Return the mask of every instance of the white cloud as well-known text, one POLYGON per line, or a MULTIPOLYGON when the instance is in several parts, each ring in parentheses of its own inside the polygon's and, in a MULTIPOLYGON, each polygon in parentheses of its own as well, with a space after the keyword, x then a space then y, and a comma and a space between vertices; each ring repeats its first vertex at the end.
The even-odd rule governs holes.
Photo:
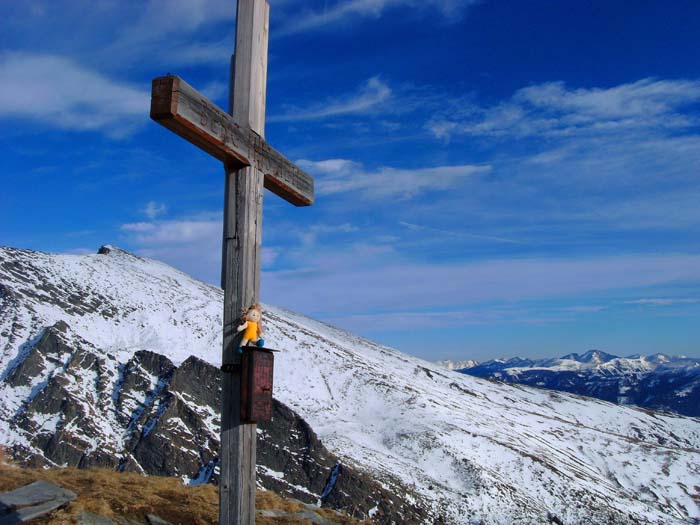
POLYGON ((367 80, 357 93, 350 94, 304 108, 290 108, 284 113, 268 117, 268 122, 288 122, 318 120, 327 118, 352 114, 365 113, 375 108, 380 104, 388 100, 391 96, 391 89, 376 76, 367 80))
POLYGON ((633 130, 686 129, 700 124, 700 119, 682 111, 688 106, 700 102, 700 80, 667 80, 643 79, 638 81, 609 88, 586 88, 570 89, 562 82, 552 82, 531 86, 518 90, 511 99, 491 107, 483 107, 473 104, 465 104, 461 109, 461 115, 432 118, 427 127, 437 138, 445 138, 455 134, 498 136, 566 136, 586 134, 607 134, 633 130))
POLYGON ((211 100, 219 99, 227 96, 228 92, 228 85, 222 82, 214 81, 208 84, 199 91, 204 95, 211 100))
MULTIPOLYGON (((143 256, 157 259, 172 265, 200 279, 217 284, 221 269, 223 218, 221 212, 201 213, 194 217, 174 220, 128 223, 121 225, 121 230, 128 245, 135 246, 135 252, 143 256)), ((263 268, 273 265, 279 256, 279 249, 262 247, 261 262, 263 268)))
POLYGON ((296 161, 299 166, 317 176, 315 188, 318 195, 328 195, 352 192, 358 192, 364 196, 372 199, 395 198, 408 199, 421 194, 453 188, 471 176, 488 173, 492 168, 487 165, 469 165, 441 166, 418 169, 400 169, 389 167, 382 167, 374 171, 366 171, 361 164, 344 159, 332 159, 320 161, 302 160, 296 161))
POLYGON ((122 231, 139 233, 151 232, 155 229, 155 225, 153 223, 141 222, 136 223, 132 223, 124 224, 120 227, 122 231))
POLYGON ((317 243, 319 237, 331 235, 337 240, 339 235, 355 233, 359 231, 359 228, 349 223, 335 224, 329 224, 324 223, 320 224, 305 225, 301 228, 297 228, 294 230, 304 246, 311 248, 317 243))
POLYGON ((444 120, 439 120, 435 121, 431 121, 426 125, 427 129, 433 133, 433 135, 439 139, 449 139, 452 134, 457 130, 458 126, 457 122, 452 122, 444 120))
POLYGON ((530 317, 532 313, 516 309, 508 310, 497 308, 484 309, 479 307, 471 309, 440 311, 427 311, 415 312, 402 310, 385 312, 373 312, 369 314, 356 314, 332 316, 325 321, 353 332, 366 334, 374 331, 381 332, 396 330, 411 332, 427 332, 431 330, 461 327, 472 325, 481 325, 498 324, 511 321, 523 322, 526 316, 531 323, 534 319, 530 317))
MULTIPOLYGON (((503 182, 498 189, 501 195, 508 195, 519 200, 528 199, 529 214, 525 216, 516 208, 499 207, 500 219, 518 220, 521 225, 536 224, 552 233, 554 224, 565 226, 568 239, 576 238, 576 232, 591 232, 593 228, 608 237, 612 231, 644 231, 645 238, 654 231, 695 231, 700 224, 700 209, 697 205, 700 194, 696 173, 700 173, 700 135, 668 133, 668 136, 645 136, 641 134, 580 138, 562 143, 556 141, 553 149, 547 149, 526 159, 516 158, 506 166, 500 165, 512 175, 508 179, 500 177, 503 182)), ((501 199, 489 204, 492 211, 501 199)))
POLYGON ((532 300, 575 298, 585 294, 601 294, 681 282, 700 283, 700 254, 606 256, 579 258, 532 258, 483 260, 476 262, 441 263, 406 260, 392 250, 391 246, 350 244, 326 249, 321 246, 304 259, 300 257, 298 270, 266 272, 263 284, 267 301, 299 311, 331 317, 352 315, 378 311, 446 309, 492 301, 505 303, 532 300), (305 294, 298 294, 299 289, 308 290, 305 294))
POLYGON ((410 223, 403 220, 398 223, 409 230, 423 234, 432 238, 436 238, 469 239, 491 242, 511 244, 527 244, 525 242, 509 238, 496 236, 475 234, 460 230, 449 230, 434 228, 429 226, 410 223))
MULTIPOLYGON (((162 55, 162 60, 166 61, 170 64, 189 66, 201 66, 205 64, 210 64, 221 68, 225 68, 233 52, 234 45, 231 37, 223 40, 211 42, 205 41, 185 41, 165 46, 162 45, 154 46, 154 53, 162 55)), ((202 90, 203 94, 209 95, 206 91, 202 90)))
POLYGON ((167 213, 167 206, 162 203, 158 203, 154 201, 149 201, 145 207, 142 211, 149 219, 154 219, 166 213, 167 213))
POLYGON ((323 10, 306 10, 288 17, 287 22, 276 35, 285 35, 332 27, 340 23, 365 18, 379 18, 388 8, 397 7, 403 7, 414 10, 421 10, 430 9, 435 10, 448 19, 457 19, 468 6, 478 3, 478 0, 342 0, 329 4, 325 2, 323 10))
POLYGON ((279 250, 272 248, 267 248, 263 247, 261 257, 261 267, 264 268, 272 266, 277 260, 280 254, 279 250))
POLYGON ((579 313, 595 313, 603 311, 608 309, 608 306, 600 305, 578 305, 576 306, 569 306, 560 308, 560 310, 564 312, 579 313))
POLYGON ((644 298, 630 301, 626 301, 625 304, 645 305, 654 306, 669 306, 685 304, 691 304, 700 303, 700 299, 696 298, 644 298))
POLYGON ((124 231, 136 234, 133 240, 142 246, 160 246, 164 245, 175 246, 203 242, 209 243, 217 236, 219 244, 222 226, 221 221, 211 220, 174 220, 154 223, 135 223, 125 224, 120 228, 124 231))
POLYGON ((0 58, 0 117, 29 119, 41 125, 80 131, 97 130, 114 137, 126 136, 138 125, 147 121, 150 101, 148 93, 127 84, 111 80, 97 72, 86 69, 66 58, 25 53, 5 53, 0 58))
POLYGON ((521 89, 516 93, 514 100, 547 110, 551 110, 578 115, 584 121, 587 117, 608 119, 633 118, 664 115, 675 110, 677 107, 700 100, 700 82, 683 80, 672 81, 668 80, 643 79, 633 83, 624 84, 610 88, 567 89, 563 82, 553 82, 521 89))
POLYGON ((489 303, 488 307, 478 305, 457 309, 428 309, 421 311, 412 311, 404 309, 393 311, 374 311, 370 313, 351 313, 346 315, 340 312, 324 320, 329 323, 355 333, 370 334, 375 331, 384 334, 388 331, 402 331, 412 333, 419 333, 427 330, 461 328, 469 326, 522 325, 546 325, 575 322, 582 316, 594 315, 610 309, 610 306, 596 305, 585 305, 558 307, 539 306, 536 308, 505 302, 501 304, 489 303))
POLYGON ((149 75, 163 74, 177 65, 198 65, 216 63, 225 69, 234 46, 236 0, 144 0, 136 2, 105 0, 97 1, 75 0, 67 1, 41 0, 41 10, 37 12, 29 7, 40 2, 0 2, 0 17, 8 33, 8 41, 21 48, 77 57, 82 64, 90 64, 104 70, 121 70, 128 74, 137 69, 150 70, 149 75))
POLYGON ((137 247, 133 250, 139 255, 163 261, 176 267, 189 274, 206 281, 218 284, 221 265, 222 220, 220 213, 218 218, 207 216, 178 220, 131 223, 122 225, 121 230, 125 237, 126 244, 137 247))
MULTIPOLYGON (((210 24, 225 22, 234 20, 236 12, 235 2, 228 0, 150 0, 135 11, 136 20, 125 26, 113 48, 134 52, 146 45, 161 41, 166 37, 172 38, 178 46, 187 42, 187 36, 210 24)), ((195 43, 201 49, 208 47, 201 43, 195 43)), ((233 46, 233 40, 229 43, 231 51, 233 46)))

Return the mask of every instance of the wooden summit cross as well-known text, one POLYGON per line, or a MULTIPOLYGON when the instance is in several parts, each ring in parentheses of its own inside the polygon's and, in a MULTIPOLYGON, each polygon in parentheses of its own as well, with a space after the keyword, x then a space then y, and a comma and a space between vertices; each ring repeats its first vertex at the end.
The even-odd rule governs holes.
POLYGON ((224 290, 224 313, 222 367, 222 393, 220 475, 220 525, 252 525, 255 521, 256 461, 256 424, 241 422, 241 358, 237 350, 240 337, 236 331, 241 312, 259 300, 263 186, 296 206, 307 206, 313 204, 313 179, 265 142, 264 133, 269 17, 269 6, 266 0, 238 0, 235 52, 232 60, 229 99, 229 113, 224 112, 177 76, 170 75, 154 79, 152 89, 151 118, 223 162, 226 176, 222 268, 222 286, 224 290))

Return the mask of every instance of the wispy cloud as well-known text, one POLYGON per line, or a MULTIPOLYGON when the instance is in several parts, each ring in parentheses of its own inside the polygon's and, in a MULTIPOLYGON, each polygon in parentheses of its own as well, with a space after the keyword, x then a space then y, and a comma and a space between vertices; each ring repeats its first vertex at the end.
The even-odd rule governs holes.
POLYGON ((700 298, 644 298, 630 301, 626 301, 625 304, 656 306, 669 306, 700 303, 700 298))
POLYGON ((478 3, 478 0, 341 0, 330 3, 326 2, 322 10, 305 10, 293 17, 288 17, 286 24, 277 32, 278 36, 304 32, 312 30, 327 29, 345 23, 368 18, 379 18, 388 8, 401 7, 424 10, 428 9, 436 11, 447 18, 457 19, 465 11, 468 6, 478 3))
MULTIPOLYGON (((496 154, 491 184, 474 187, 470 193, 461 195, 463 203, 453 202, 455 208, 470 209, 487 230, 504 223, 517 224, 518 236, 530 239, 537 245, 590 247, 598 250, 603 242, 611 242, 613 232, 617 232, 618 251, 634 245, 633 230, 646 237, 660 231, 689 232, 700 225, 700 209, 697 205, 700 162, 700 80, 672 80, 644 79, 607 88, 572 88, 561 82, 546 83, 520 89, 505 101, 491 106, 479 104, 476 96, 456 98, 447 101, 448 110, 431 119, 429 126, 436 138, 451 139, 450 150, 461 144, 470 148, 476 142, 496 154)), ((668 249, 685 250, 688 246, 669 247, 674 238, 667 236, 657 241, 668 249)))
POLYGON ((236 12, 234 3, 229 0, 150 0, 138 9, 140 15, 135 23, 124 30, 124 38, 133 41, 149 41, 173 33, 193 32, 208 24, 234 20, 236 12))
POLYGON ((677 282, 700 282, 700 255, 665 255, 607 256, 580 258, 552 258, 540 257, 512 259, 501 259, 439 264, 405 259, 387 246, 368 244, 366 251, 361 244, 351 244, 341 247, 335 246, 332 251, 320 247, 299 264, 296 270, 266 272, 264 285, 269 301, 304 312, 316 313, 321 305, 325 315, 346 315, 375 311, 443 309, 487 301, 512 302, 549 299, 571 299, 587 294, 604 294, 677 282), (315 292, 311 294, 297 294, 301 287, 315 292))
POLYGON ((388 85, 377 77, 372 77, 365 82, 356 92, 330 99, 322 103, 300 108, 287 108, 284 113, 268 116, 268 122, 289 122, 319 120, 333 117, 365 113, 370 111, 391 97, 392 92, 388 85))
POLYGON ((306 225, 302 228, 295 229, 298 236, 304 246, 310 247, 314 247, 320 237, 335 236, 343 235, 355 233, 359 231, 359 228, 349 223, 335 224, 322 224, 318 224, 306 225))
MULTIPOLYGON (((140 255, 163 261, 207 282, 218 283, 221 265, 221 250, 223 223, 223 216, 221 212, 204 212, 193 216, 170 220, 155 220, 122 224, 120 228, 124 241, 140 255)), ((265 247, 262 251, 262 267, 266 268, 274 264, 280 253, 278 249, 265 247)))
POLYGON ((142 211, 149 219, 154 219, 166 213, 167 211, 167 206, 163 203, 159 203, 155 201, 149 201, 142 211))
POLYGON ((78 131, 96 130, 117 137, 127 135, 147 119, 149 104, 148 93, 128 84, 112 80, 96 72, 85 68, 66 58, 25 53, 5 53, 0 58, 0 84, 2 88, 0 99, 0 117, 29 119, 40 125, 78 131))
POLYGON ((415 224, 403 221, 400 221, 399 224, 412 231, 427 234, 427 235, 445 237, 455 239, 459 238, 464 239, 472 239, 482 241, 512 244, 528 244, 525 242, 508 238, 496 236, 475 234, 463 231, 449 230, 435 228, 428 226, 415 224))
POLYGON ((201 93, 205 95, 208 99, 215 100, 220 99, 227 96, 228 92, 228 85, 222 82, 214 81, 209 83, 200 89, 201 93))
POLYGON ((130 223, 122 225, 122 231, 135 234, 133 240, 137 243, 144 246, 163 245, 185 245, 205 239, 210 242, 215 236, 220 237, 222 225, 221 220, 206 219, 188 219, 167 221, 130 223))
POLYGON ((406 199, 419 195, 453 188, 469 177, 488 173, 492 168, 488 165, 471 165, 441 166, 418 169, 401 169, 389 167, 382 167, 373 171, 367 171, 361 164, 345 159, 331 159, 320 161, 301 160, 296 163, 313 174, 317 175, 316 190, 319 195, 329 195, 353 192, 357 192, 368 198, 379 199, 392 197, 406 199))
POLYGON ((437 137, 446 138, 454 134, 493 136, 562 136, 617 133, 621 131, 657 129, 683 129, 700 125, 700 119, 681 110, 700 101, 700 80, 669 80, 643 79, 638 81, 609 88, 569 88, 562 82, 552 82, 531 86, 518 90, 511 99, 494 106, 486 107, 473 104, 463 106, 457 115, 433 118, 427 126, 437 137))
POLYGON ((199 64, 211 62, 223 62, 233 49, 233 29, 230 33, 232 38, 228 42, 220 39, 213 41, 202 39, 204 29, 215 24, 228 23, 232 29, 236 13, 235 2, 228 0, 150 0, 132 11, 135 20, 126 24, 109 47, 109 52, 125 57, 148 54, 167 57, 168 64, 199 64))
POLYGON ((368 314, 355 314, 332 316, 325 321, 356 333, 365 333, 393 331, 405 331, 411 333, 425 333, 437 329, 462 328, 466 326, 483 325, 497 325, 514 323, 531 325, 566 321, 569 317, 549 315, 545 312, 522 308, 513 308, 492 306, 488 308, 478 307, 457 310, 437 311, 423 311, 419 312, 402 310, 392 311, 373 312, 368 314))
POLYGON ((458 329, 471 326, 522 325, 547 325, 572 322, 583 314, 595 314, 609 308, 605 306, 576 306, 564 307, 520 304, 496 303, 490 302, 487 307, 482 304, 458 309, 428 309, 421 311, 412 311, 406 308, 392 311, 375 311, 370 313, 340 314, 325 320, 330 323, 358 333, 385 333, 389 331, 404 331, 410 333, 424 333, 430 330, 458 329))
POLYGON ((610 306, 600 305, 579 305, 575 306, 566 306, 559 309, 564 312, 579 313, 595 313, 607 310, 610 306))
MULTIPOLYGON (((174 66, 198 66, 209 65, 219 68, 224 71, 232 54, 234 46, 232 37, 216 41, 197 41, 185 40, 181 42, 173 42, 168 45, 164 45, 158 41, 154 42, 151 46, 153 49, 153 55, 159 57, 159 61, 174 66)), ((133 51, 138 53, 138 48, 133 51)))
POLYGON ((121 229, 126 244, 135 247, 135 251, 140 255, 167 262, 192 275, 209 282, 216 282, 215 276, 220 275, 221 254, 222 218, 220 213, 218 216, 209 215, 166 221, 153 221, 122 224, 121 229))

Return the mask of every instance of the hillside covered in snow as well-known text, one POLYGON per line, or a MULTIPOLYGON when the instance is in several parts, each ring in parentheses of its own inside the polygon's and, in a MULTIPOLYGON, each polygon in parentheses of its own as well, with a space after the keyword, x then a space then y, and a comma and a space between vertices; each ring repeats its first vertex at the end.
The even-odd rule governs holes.
MULTIPOLYGON (((283 350, 276 357, 274 396, 306 419, 330 452, 387 487, 406 487, 403 497, 426 509, 425 523, 469 524, 544 523, 700 523, 700 419, 669 416, 572 395, 498 383, 453 372, 291 312, 265 306, 266 339, 269 346, 283 350)), ((166 265, 111 248, 94 255, 57 255, 0 247, 0 442, 12 448, 28 437, 15 425, 51 382, 73 365, 74 359, 52 361, 53 345, 38 353, 33 351, 52 327, 64 330, 58 340, 68 348, 76 341, 107 353, 114 373, 95 368, 81 380, 75 373, 59 385, 69 390, 71 381, 84 381, 100 393, 99 429, 92 429, 94 448, 80 452, 89 455, 110 443, 116 448, 128 440, 118 421, 126 400, 105 394, 115 388, 127 364, 149 352, 164 356, 175 366, 193 366, 191 356, 217 366, 220 360, 222 292, 166 265), (27 379, 31 370, 37 370, 36 380, 27 379), (17 381, 21 369, 26 379, 17 381)), ((49 443, 60 433, 81 432, 81 426, 93 424, 89 417, 68 419, 53 412, 34 422, 49 443)), ((187 420, 150 405, 150 417, 136 421, 143 433, 145 425, 184 425, 183 435, 197 437, 187 420)), ((142 400, 158 390, 158 375, 150 373, 133 382, 133 391, 142 390, 142 400)), ((129 410, 138 412, 138 401, 129 410)))

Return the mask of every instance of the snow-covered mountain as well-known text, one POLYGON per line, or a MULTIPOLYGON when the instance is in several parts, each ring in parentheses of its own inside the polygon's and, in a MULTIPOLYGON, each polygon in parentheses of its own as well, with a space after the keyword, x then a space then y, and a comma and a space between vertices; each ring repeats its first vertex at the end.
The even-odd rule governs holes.
POLYGON ((457 361, 451 360, 440 360, 435 363, 446 368, 449 370, 457 370, 459 371, 477 366, 479 363, 475 360, 461 360, 457 361))
MULTIPOLYGON (((566 394, 498 383, 455 373, 302 316, 267 305, 264 310, 268 345, 284 350, 276 356, 275 397, 305 418, 331 453, 390 488, 405 487, 404 497, 430 513, 422 519, 408 518, 403 522, 466 524, 601 523, 700 523, 700 420, 659 414, 566 394)), ((67 393, 76 380, 95 387, 85 394, 85 417, 77 418, 48 406, 45 412, 33 411, 35 428, 51 442, 59 432, 80 434, 82 425, 92 425, 88 432, 94 439, 88 454, 127 441, 118 420, 128 399, 120 396, 119 379, 132 361, 142 362, 145 350, 165 356, 175 367, 192 366, 192 357, 217 365, 220 359, 221 291, 195 280, 166 265, 109 247, 92 256, 56 255, 2 247, 0 257, 0 441, 7 445, 34 446, 16 422, 49 385, 58 384, 67 393), (50 344, 41 352, 33 352, 51 328, 65 332, 57 341, 79 341, 81 347, 91 346, 108 354, 98 367, 83 366, 87 358, 77 353, 67 360, 53 358, 63 353, 50 344)), ((143 392, 130 408, 148 405, 150 416, 135 418, 141 436, 149 426, 178 426, 196 449, 199 437, 187 420, 142 399, 159 391, 158 374, 138 372, 128 392, 143 392)), ((175 384, 172 396, 188 397, 175 384)))
POLYGON ((633 355, 626 357, 620 357, 597 350, 592 350, 580 355, 576 353, 566 355, 560 358, 532 359, 517 358, 492 360, 455 369, 469 375, 525 385, 541 387, 594 397, 615 403, 638 406, 659 411, 670 411, 694 417, 700 416, 700 359, 667 355, 658 353, 650 356, 633 355))

